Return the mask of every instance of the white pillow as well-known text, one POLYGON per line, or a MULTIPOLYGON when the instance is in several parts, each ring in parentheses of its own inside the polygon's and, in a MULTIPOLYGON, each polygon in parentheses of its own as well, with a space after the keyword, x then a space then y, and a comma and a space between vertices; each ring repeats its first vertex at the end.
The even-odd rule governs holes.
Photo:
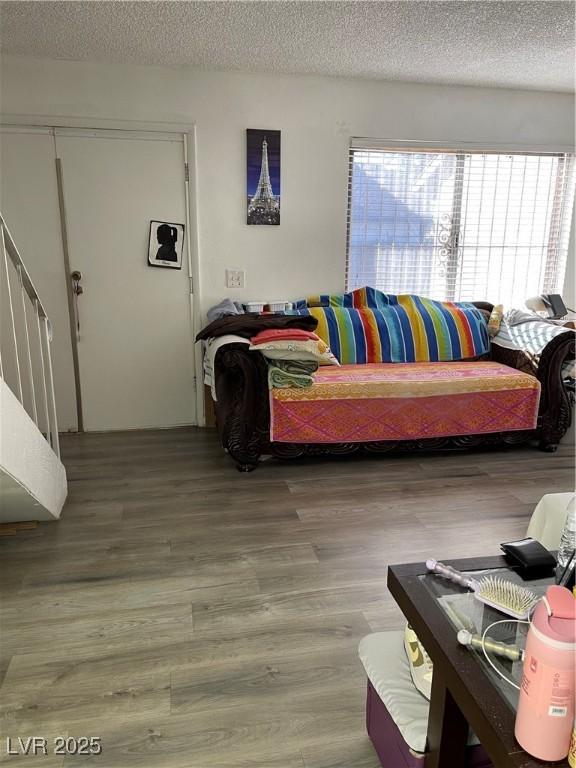
POLYGON ((252 345, 248 348, 252 351, 259 351, 267 358, 275 360, 312 360, 316 361, 321 365, 340 365, 339 361, 332 353, 324 341, 320 339, 294 340, 283 340, 279 339, 274 341, 265 342, 261 344, 252 345))

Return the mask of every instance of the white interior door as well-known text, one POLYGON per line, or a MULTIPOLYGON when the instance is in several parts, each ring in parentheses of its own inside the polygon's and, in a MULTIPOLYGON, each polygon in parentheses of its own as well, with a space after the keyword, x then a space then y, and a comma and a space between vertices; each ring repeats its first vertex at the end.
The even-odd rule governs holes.
MULTIPOLYGON (((57 183, 55 165, 54 139, 49 129, 32 129, 4 127, 0 133, 0 207, 12 236, 49 316, 53 328, 52 355, 58 423, 60 431, 77 430, 76 394, 61 234, 57 183)), ((7 322, 8 303, 1 300, 2 308, 1 322, 7 322)), ((43 426, 42 408, 39 408, 39 425, 43 426)), ((40 385, 37 381, 36 393, 40 396, 40 385)), ((2 350, 7 357, 12 350, 2 350)), ((7 381, 14 388, 13 381, 7 381)))
POLYGON ((87 431, 164 427, 196 423, 190 286, 186 237, 181 270, 148 266, 147 258, 150 220, 186 224, 184 157, 183 137, 176 134, 155 138, 121 132, 56 130, 56 152, 61 161, 71 270, 80 270, 83 293, 78 299, 79 315, 78 357, 84 427, 87 431))

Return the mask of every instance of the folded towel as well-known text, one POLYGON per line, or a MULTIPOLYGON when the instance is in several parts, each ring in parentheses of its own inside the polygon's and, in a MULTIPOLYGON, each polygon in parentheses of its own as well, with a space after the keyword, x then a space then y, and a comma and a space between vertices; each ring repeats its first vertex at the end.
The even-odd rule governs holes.
POLYGON ((291 374, 305 374, 310 375, 316 372, 320 366, 317 360, 275 360, 273 366, 291 374))
POLYGON ((313 332, 298 328, 278 328, 274 329, 268 329, 261 331, 251 338, 251 343, 254 345, 271 341, 282 340, 317 340, 320 338, 313 332))
POLYGON ((277 388, 307 388, 312 386, 313 382, 312 376, 308 374, 298 373, 290 373, 275 366, 270 366, 268 370, 268 381, 270 389, 277 388))

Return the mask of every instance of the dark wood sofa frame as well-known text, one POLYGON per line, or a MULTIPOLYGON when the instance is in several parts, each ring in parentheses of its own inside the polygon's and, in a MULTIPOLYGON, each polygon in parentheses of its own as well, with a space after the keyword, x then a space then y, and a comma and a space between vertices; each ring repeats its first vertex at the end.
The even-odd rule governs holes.
MULTIPOLYGON (((358 452, 385 453, 393 451, 423 451, 472 448, 499 445, 515 445, 532 440, 538 440, 540 450, 554 452, 571 423, 572 405, 570 395, 562 380, 562 366, 566 360, 575 359, 575 334, 568 330, 553 339, 545 348, 537 362, 525 351, 511 350, 492 345, 490 354, 486 358, 535 375, 541 383, 541 397, 536 430, 507 432, 403 441, 385 441, 360 443, 304 444, 271 442, 268 380, 266 359, 258 352, 250 352, 245 344, 232 344, 222 347, 216 355, 215 368, 217 400, 214 405, 217 428, 224 448, 235 462, 240 472, 255 470, 262 455, 270 455, 284 459, 313 455, 332 455, 341 456, 358 452)), ((491 313, 493 305, 486 302, 473 302, 481 309, 491 313)))

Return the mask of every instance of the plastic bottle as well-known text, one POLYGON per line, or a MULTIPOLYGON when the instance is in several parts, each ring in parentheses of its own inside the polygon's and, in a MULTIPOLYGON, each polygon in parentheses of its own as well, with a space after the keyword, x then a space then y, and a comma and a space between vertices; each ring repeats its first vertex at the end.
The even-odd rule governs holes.
POLYGON ((527 637, 523 668, 523 673, 515 726, 515 736, 520 745, 531 755, 545 761, 557 761, 567 757, 575 717, 576 627, 576 602, 570 590, 560 586, 550 586, 534 612, 527 637))
POLYGON ((558 550, 556 576, 558 581, 561 577, 566 567, 573 556, 576 549, 576 495, 573 495, 567 507, 567 515, 558 550))

